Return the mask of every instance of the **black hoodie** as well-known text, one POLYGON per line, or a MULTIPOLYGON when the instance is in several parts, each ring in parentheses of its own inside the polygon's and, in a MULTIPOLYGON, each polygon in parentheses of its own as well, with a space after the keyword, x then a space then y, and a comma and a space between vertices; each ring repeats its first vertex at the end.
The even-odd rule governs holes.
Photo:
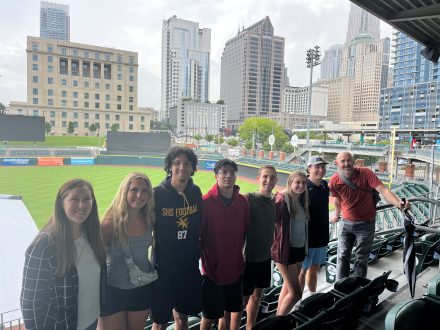
POLYGON ((187 274, 199 270, 200 246, 199 248, 200 224, 202 208, 202 195, 199 187, 193 183, 192 179, 189 180, 183 193, 179 193, 171 184, 171 179, 167 178, 159 186, 154 188, 155 208, 156 217, 155 222, 157 266, 159 276, 170 278, 180 276, 183 272, 187 274))

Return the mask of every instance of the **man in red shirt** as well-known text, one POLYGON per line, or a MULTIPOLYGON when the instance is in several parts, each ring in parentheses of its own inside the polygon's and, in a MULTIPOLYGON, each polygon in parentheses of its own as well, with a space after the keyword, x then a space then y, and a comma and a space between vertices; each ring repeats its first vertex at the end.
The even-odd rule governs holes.
POLYGON ((381 182, 378 178, 370 169, 362 167, 353 167, 353 157, 351 153, 345 151, 338 154, 335 162, 338 168, 338 172, 331 177, 329 185, 332 195, 335 199, 335 214, 331 220, 337 222, 342 210, 342 219, 339 224, 338 229, 338 245, 336 275, 336 279, 340 279, 349 276, 350 264, 350 258, 355 241, 357 242, 356 253, 356 259, 354 271, 354 276, 366 277, 367 273, 368 258, 374 238, 375 226, 376 206, 371 193, 372 189, 376 189, 387 201, 400 209, 404 209, 409 208, 409 202, 404 203, 381 182), (357 189, 352 188, 346 184, 347 179, 356 185, 357 189), (345 180, 340 176, 345 176, 345 180))
POLYGON ((245 265, 243 253, 250 213, 247 199, 239 193, 239 186, 235 185, 238 167, 234 161, 227 159, 221 159, 215 165, 214 169, 216 182, 212 188, 203 198, 203 206, 201 227, 202 265, 203 274, 202 293, 202 304, 203 318, 200 329, 205 330, 210 329, 215 320, 219 320, 218 329, 239 330, 241 319, 241 313, 243 309, 243 293, 242 276, 245 265))

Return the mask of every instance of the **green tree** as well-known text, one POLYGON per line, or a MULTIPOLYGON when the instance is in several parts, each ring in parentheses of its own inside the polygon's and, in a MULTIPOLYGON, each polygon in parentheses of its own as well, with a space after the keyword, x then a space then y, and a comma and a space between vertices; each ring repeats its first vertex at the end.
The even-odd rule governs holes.
POLYGON ((283 147, 282 146, 281 150, 289 154, 294 152, 294 147, 289 143, 291 142, 286 142, 288 143, 285 143, 283 147))
POLYGON ((224 100, 219 99, 216 103, 216 104, 220 104, 224 105, 225 104, 224 100))
POLYGON ((0 113, 3 113, 5 111, 6 107, 3 103, 0 102, 0 113))
POLYGON ((117 132, 119 129, 119 124, 113 124, 110 129, 112 132, 117 132))
MULTIPOLYGON (((310 132, 310 139, 320 140, 329 139, 329 136, 322 133, 312 132, 314 131, 310 132)), ((303 131, 301 132, 299 132, 293 133, 298 136, 299 139, 306 139, 307 132, 303 131)))
POLYGON ((224 142, 224 138, 221 136, 216 136, 215 139, 215 143, 218 144, 222 144, 224 142))
POLYGON ((238 145, 238 140, 236 138, 232 138, 227 140, 227 144, 232 147, 234 147, 238 145))
POLYGON ((209 145, 211 141, 212 142, 214 139, 215 138, 213 134, 207 134, 205 135, 205 139, 208 143, 209 145))
POLYGON ((74 133, 74 123, 70 121, 69 121, 67 129, 67 133, 72 134, 74 133))
POLYGON ((270 150, 270 146, 268 142, 269 136, 273 133, 275 137, 275 142, 274 149, 280 150, 283 146, 288 140, 288 136, 283 132, 283 127, 279 125, 276 121, 266 118, 259 118, 255 117, 246 119, 243 124, 239 127, 238 131, 240 135, 240 138, 244 140, 245 145, 252 145, 253 134, 256 134, 256 141, 262 143, 265 150, 270 150))
POLYGON ((97 128, 95 124, 91 124, 89 127, 89 131, 93 133, 96 132, 97 128))
POLYGON ((199 142, 202 138, 202 136, 201 135, 197 133, 197 135, 196 133, 193 137, 199 144, 199 142))
POLYGON ((49 122, 45 122, 45 130, 46 134, 49 134, 51 132, 51 128, 52 128, 50 123, 49 122))

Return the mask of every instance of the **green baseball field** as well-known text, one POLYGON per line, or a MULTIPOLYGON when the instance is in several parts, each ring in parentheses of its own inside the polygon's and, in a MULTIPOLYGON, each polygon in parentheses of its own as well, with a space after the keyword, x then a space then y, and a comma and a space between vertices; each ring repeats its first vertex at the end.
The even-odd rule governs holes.
MULTIPOLYGON (((99 213, 101 217, 111 202, 122 179, 129 173, 135 171, 146 173, 152 182, 153 186, 157 185, 165 178, 165 173, 163 169, 147 167, 97 166, 71 166, 49 167, 21 167, 0 167, 0 194, 22 195, 22 199, 28 209, 38 228, 41 229, 47 221, 53 209, 56 194, 60 186, 67 181, 74 178, 82 178, 91 182, 94 188, 95 194, 97 200, 99 213)), ((194 179, 195 183, 200 186, 202 193, 205 193, 211 188, 215 181, 213 172, 209 171, 196 172, 194 179)), ((244 178, 238 178, 237 183, 241 188, 241 192, 249 192, 257 190, 257 185, 244 178)))

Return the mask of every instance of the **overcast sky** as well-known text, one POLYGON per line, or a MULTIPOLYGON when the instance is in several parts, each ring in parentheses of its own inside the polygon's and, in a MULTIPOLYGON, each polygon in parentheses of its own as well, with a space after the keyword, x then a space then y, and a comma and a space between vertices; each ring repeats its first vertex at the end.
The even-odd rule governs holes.
MULTIPOLYGON (((237 34, 239 26, 247 27, 268 15, 274 27, 275 35, 285 37, 285 61, 291 86, 307 86, 309 81, 309 72, 306 67, 305 60, 306 50, 318 44, 324 50, 337 43, 344 43, 346 34, 350 4, 349 0, 176 0, 69 0, 56 1, 70 5, 71 41, 138 52, 139 62, 139 79, 138 102, 139 106, 153 106, 157 111, 160 107, 161 43, 161 35, 162 21, 174 15, 183 19, 199 22, 199 28, 211 28, 211 55, 210 100, 215 101, 219 99, 220 91, 220 68, 221 56, 225 42, 237 34)), ((39 20, 40 0, 2 0, 0 8, 0 102, 7 104, 11 101, 26 101, 26 36, 39 36, 39 20)), ((381 22, 381 37, 391 36, 391 28, 381 22)), ((319 76, 319 67, 315 71, 314 78, 319 76)))

